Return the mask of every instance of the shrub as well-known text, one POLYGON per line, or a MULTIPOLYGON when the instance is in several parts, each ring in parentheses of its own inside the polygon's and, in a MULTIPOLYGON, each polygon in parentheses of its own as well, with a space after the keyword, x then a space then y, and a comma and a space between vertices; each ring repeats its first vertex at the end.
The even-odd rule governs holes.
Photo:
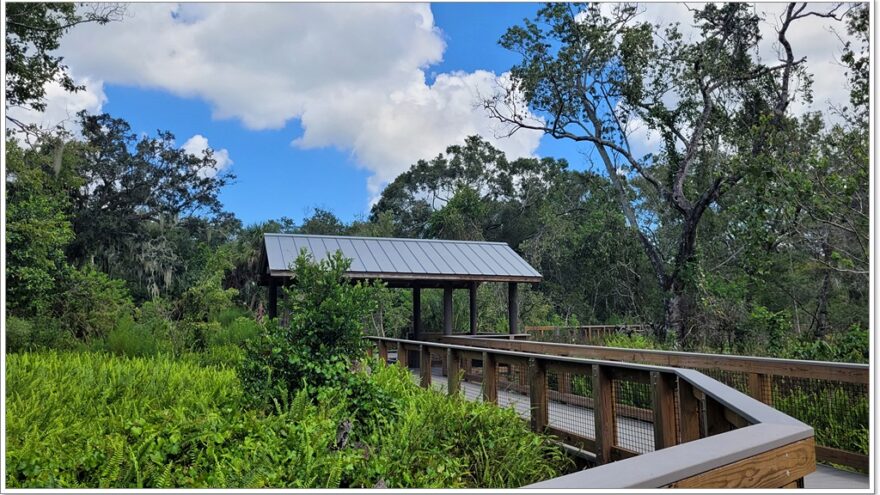
POLYGON ((616 347, 634 349, 657 349, 661 348, 653 338, 643 334, 637 334, 613 333, 605 337, 604 345, 608 347, 616 347))
POLYGON ((794 390, 774 399, 775 408, 800 420, 814 428, 817 444, 819 445, 868 454, 869 440, 869 405, 867 396, 860 394, 856 396, 847 393, 844 389, 831 386, 827 388, 813 391, 794 390))
POLYGON ((515 487, 555 476, 570 465, 560 449, 544 437, 531 432, 515 411, 418 388, 404 368, 375 363, 351 376, 383 395, 381 402, 365 402, 341 387, 299 391, 288 401, 278 401, 272 415, 243 407, 242 390, 232 370, 201 366, 186 359, 177 361, 167 357, 121 359, 104 354, 51 352, 40 354, 14 354, 7 357, 7 460, 6 483, 8 487, 117 487, 309 488, 372 487, 381 480, 389 487, 515 487), (346 420, 355 423, 350 440, 340 442, 337 433, 346 420), (363 419, 352 418, 350 411, 361 408, 363 419))
POLYGON ((268 322, 258 337, 249 341, 246 347, 246 356, 240 369, 240 375, 247 393, 260 402, 271 404, 272 399, 282 399, 306 384, 316 387, 349 383, 352 360, 363 356, 366 345, 363 336, 363 323, 375 308, 374 286, 360 282, 352 283, 342 276, 351 264, 338 251, 329 258, 316 263, 303 251, 292 268, 296 284, 285 290, 284 304, 290 313, 289 324, 284 326, 276 320, 268 322))
POLYGON ((260 331, 260 325, 252 318, 244 316, 240 316, 231 321, 226 323, 220 322, 221 327, 207 337, 209 347, 231 345, 239 346, 258 335, 260 331))
POLYGON ((87 340, 93 338, 105 338, 115 327, 119 319, 132 313, 132 301, 123 281, 114 279, 90 266, 80 269, 70 269, 61 282, 61 289, 55 309, 55 313, 77 338, 87 340))
POLYGON ((153 356, 163 350, 169 350, 170 346, 167 341, 161 342, 153 332, 149 326, 135 322, 129 315, 118 321, 116 328, 110 332, 106 340, 106 350, 118 355, 132 357, 153 356))
POLYGON ((8 316, 6 320, 6 349, 8 353, 31 351, 43 349, 73 349, 78 345, 72 334, 55 319, 49 318, 23 319, 12 316, 8 316))

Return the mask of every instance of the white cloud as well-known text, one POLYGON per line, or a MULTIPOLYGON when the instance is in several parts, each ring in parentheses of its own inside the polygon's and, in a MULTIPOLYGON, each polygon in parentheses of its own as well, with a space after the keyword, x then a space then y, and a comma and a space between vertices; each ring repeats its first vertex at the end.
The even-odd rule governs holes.
MULTIPOLYGON (((229 156, 228 149, 212 149, 213 153, 213 157, 216 163, 213 169, 204 169, 201 174, 206 177, 212 177, 229 166, 234 163, 229 156)), ((203 156, 205 151, 211 148, 207 138, 199 133, 190 138, 183 144, 182 149, 188 153, 199 157, 203 156)))
POLYGON ((79 111, 84 110, 90 113, 100 112, 107 99, 104 93, 102 81, 83 78, 76 82, 85 86, 84 90, 74 93, 68 92, 58 83, 53 81, 45 85, 46 92, 45 97, 46 109, 41 113, 28 108, 18 107, 11 107, 8 112, 9 116, 27 125, 36 125, 42 128, 53 128, 60 125, 73 132, 78 132, 74 122, 79 111))
POLYGON ((216 118, 236 118, 250 129, 278 129, 292 119, 300 119, 304 135, 291 137, 293 145, 303 148, 333 147, 350 152, 354 163, 372 172, 367 186, 374 198, 384 184, 420 158, 430 158, 470 134, 479 133, 514 156, 530 156, 537 148, 541 134, 522 132, 510 138, 494 138, 492 122, 476 104, 478 94, 488 93, 498 77, 489 71, 439 74, 431 84, 426 83, 426 68, 441 61, 446 46, 427 4, 130 4, 126 21, 100 26, 80 26, 65 37, 61 52, 72 71, 111 83, 163 89, 179 96, 201 98, 210 104, 216 118))

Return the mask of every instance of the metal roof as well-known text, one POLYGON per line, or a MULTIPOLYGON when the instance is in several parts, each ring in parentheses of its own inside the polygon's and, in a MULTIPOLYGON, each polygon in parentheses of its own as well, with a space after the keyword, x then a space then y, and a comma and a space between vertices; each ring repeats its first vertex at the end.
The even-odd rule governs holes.
POLYGON ((264 234, 264 252, 261 273, 273 277, 288 277, 292 275, 289 268, 303 248, 316 260, 320 260, 339 250, 352 261, 350 268, 346 273, 350 278, 416 282, 423 281, 446 282, 499 281, 522 282, 539 282, 543 277, 511 248, 506 243, 469 241, 314 235, 284 234, 264 234))

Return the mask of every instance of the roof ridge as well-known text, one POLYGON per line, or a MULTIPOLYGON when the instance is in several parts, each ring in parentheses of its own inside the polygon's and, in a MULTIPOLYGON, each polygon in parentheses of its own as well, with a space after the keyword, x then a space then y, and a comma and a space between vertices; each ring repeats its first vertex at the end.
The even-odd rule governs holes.
POLYGON ((357 236, 337 235, 301 234, 270 233, 263 233, 264 237, 269 236, 285 237, 318 238, 351 239, 378 240, 421 242, 456 243, 483 244, 503 245, 510 247, 508 243, 496 241, 481 241, 465 240, 443 239, 406 238, 386 237, 357 236))

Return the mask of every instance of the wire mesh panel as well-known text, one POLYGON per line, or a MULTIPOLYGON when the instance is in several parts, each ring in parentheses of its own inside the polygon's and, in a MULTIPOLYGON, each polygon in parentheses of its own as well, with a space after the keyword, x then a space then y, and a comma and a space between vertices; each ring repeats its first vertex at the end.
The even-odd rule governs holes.
POLYGON ((772 405, 777 409, 813 427, 817 445, 824 446, 867 455, 869 444, 869 405, 867 385, 823 380, 774 376, 772 380, 772 405))
POLYGON ((498 383, 497 388, 498 405, 504 407, 513 406, 518 413, 526 419, 530 419, 530 406, 528 376, 528 365, 520 362, 503 362, 498 363, 497 370, 498 383))
POLYGON ((650 452, 654 450, 654 429, 653 424, 652 393, 650 384, 613 379, 616 424, 617 428, 617 446, 632 451, 640 453, 650 452))
POLYGON ((749 393, 748 380, 748 374, 743 372, 738 372, 715 369, 708 369, 704 368, 697 370, 704 374, 741 392, 747 394, 749 393))
POLYGON ((431 375, 431 388, 437 390, 444 392, 448 391, 448 378, 446 358, 446 349, 435 349, 430 349, 431 375))
POLYGON ((470 353, 463 353, 461 359, 462 381, 460 385, 461 391, 466 398, 472 400, 482 400, 483 360, 470 353))
POLYGON ((582 372, 568 369, 563 370, 550 367, 547 373, 549 392, 549 426, 584 438, 595 439, 595 423, 592 394, 592 378, 589 366, 582 372))

